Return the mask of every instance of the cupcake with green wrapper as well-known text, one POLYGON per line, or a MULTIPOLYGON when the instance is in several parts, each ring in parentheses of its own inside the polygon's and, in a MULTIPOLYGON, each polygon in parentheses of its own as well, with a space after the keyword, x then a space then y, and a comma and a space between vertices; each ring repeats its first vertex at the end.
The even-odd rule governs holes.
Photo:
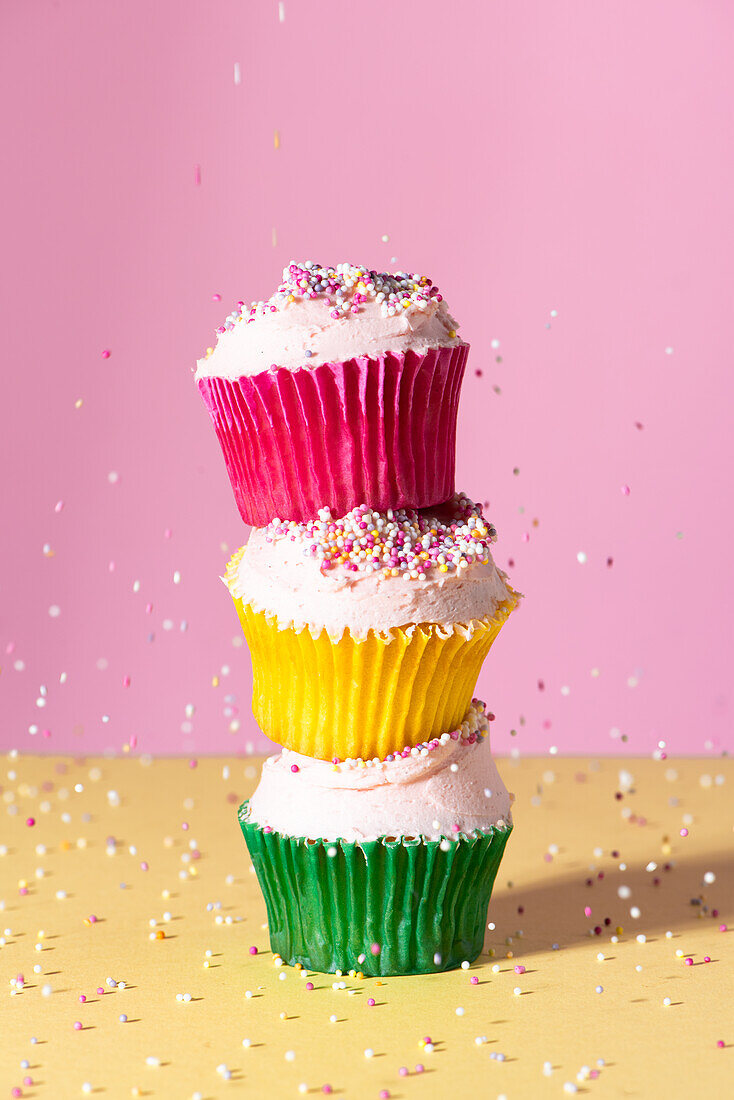
POLYGON ((485 707, 475 699, 459 728, 381 760, 354 759, 335 765, 286 750, 266 760, 257 790, 240 808, 239 820, 265 900, 272 949, 286 962, 322 972, 358 970, 367 975, 427 973, 450 969, 477 958, 482 949, 491 890, 512 825, 510 797, 491 756, 485 707))

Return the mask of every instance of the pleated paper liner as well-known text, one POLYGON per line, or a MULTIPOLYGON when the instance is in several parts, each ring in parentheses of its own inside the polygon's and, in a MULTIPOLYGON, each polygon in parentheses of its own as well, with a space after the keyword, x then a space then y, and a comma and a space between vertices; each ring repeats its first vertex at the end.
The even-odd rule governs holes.
POLYGON ((389 353, 375 358, 363 357, 296 370, 276 368, 235 380, 213 377, 199 378, 198 385, 216 430, 241 517, 248 524, 265 527, 274 517, 304 522, 316 516, 320 507, 329 506, 334 515, 343 515, 362 503, 381 511, 400 507, 421 508, 443 502, 453 495, 458 402, 469 346, 464 344, 425 352, 389 353))
POLYGON ((491 828, 486 834, 443 841, 406 838, 359 842, 310 840, 286 836, 246 820, 247 801, 239 808, 239 820, 266 904, 271 947, 286 963, 325 973, 355 969, 374 976, 439 972, 459 967, 464 960, 472 962, 482 950, 491 891, 512 825, 491 828))
POLYGON ((317 638, 308 629, 280 628, 277 620, 233 598, 251 654, 253 670, 253 714, 267 737, 294 751, 320 760, 385 757, 389 754, 458 728, 469 709, 482 663, 515 603, 502 604, 493 617, 445 628, 436 624, 415 624, 381 633, 370 631, 364 639, 354 638, 347 629, 339 641, 333 641, 324 629, 317 638))

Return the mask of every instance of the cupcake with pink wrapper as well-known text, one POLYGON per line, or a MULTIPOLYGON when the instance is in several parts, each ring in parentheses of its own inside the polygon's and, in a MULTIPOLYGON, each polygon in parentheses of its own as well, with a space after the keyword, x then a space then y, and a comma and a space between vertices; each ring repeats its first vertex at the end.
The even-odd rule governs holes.
POLYGON ((301 522, 312 518, 325 506, 340 516, 366 502, 376 510, 429 507, 447 500, 454 491, 455 440, 459 395, 469 347, 457 334, 458 327, 438 289, 427 276, 404 273, 389 274, 346 263, 327 268, 309 261, 284 268, 282 283, 268 301, 239 306, 217 331, 218 341, 197 364, 196 379, 219 440, 239 511, 245 523, 263 527, 275 517, 301 522))

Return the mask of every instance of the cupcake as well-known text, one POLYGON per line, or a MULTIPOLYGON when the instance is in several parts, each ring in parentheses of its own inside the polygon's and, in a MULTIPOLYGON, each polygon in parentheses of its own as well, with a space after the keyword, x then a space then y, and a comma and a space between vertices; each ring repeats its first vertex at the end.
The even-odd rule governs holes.
POLYGON ((197 365, 196 379, 218 437, 241 516, 248 525, 264 526, 274 517, 301 522, 310 520, 325 506, 342 516, 366 500, 377 510, 427 507, 448 499, 454 491, 455 434, 459 394, 468 350, 437 288, 427 276, 399 273, 392 275, 349 264, 323 267, 309 261, 284 268, 283 281, 269 301, 239 306, 218 330, 217 343, 197 365))
POLYGON ((474 700, 459 728, 379 761, 359 759, 335 765, 284 749, 264 763, 261 780, 251 799, 240 807, 239 819, 266 903, 272 950, 286 962, 322 972, 356 969, 371 975, 422 973, 446 970, 475 959, 482 950, 490 893, 511 828, 511 800, 491 756, 485 705, 474 700))
POLYGON ((478 506, 459 493, 441 508, 421 512, 398 510, 382 513, 362 505, 336 520, 326 508, 310 523, 275 521, 251 533, 249 541, 230 561, 224 578, 236 605, 253 663, 253 713, 264 733, 284 747, 320 760, 381 758, 456 728, 469 708, 483 660, 518 598, 495 565, 489 549, 497 534, 478 506))

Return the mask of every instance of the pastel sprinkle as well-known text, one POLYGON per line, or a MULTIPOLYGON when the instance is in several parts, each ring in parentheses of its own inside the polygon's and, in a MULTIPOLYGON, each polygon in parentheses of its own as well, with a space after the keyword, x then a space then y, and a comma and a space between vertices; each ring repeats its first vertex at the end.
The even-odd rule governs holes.
MULTIPOLYGON (((350 572, 367 573, 381 572, 386 576, 401 577, 406 580, 424 580, 429 571, 460 574, 471 564, 488 564, 491 560, 490 546, 497 540, 496 528, 483 517, 481 504, 476 503, 463 493, 456 493, 441 509, 419 512, 406 509, 389 510, 383 513, 374 511, 366 505, 360 505, 341 517, 333 517, 329 508, 320 508, 317 519, 301 522, 273 519, 262 531, 268 543, 283 539, 300 544, 303 556, 318 561, 323 573, 339 566, 350 572)), ((235 584, 235 569, 240 560, 236 555, 228 570, 227 580, 235 584)))
MULTIPOLYGON (((218 335, 231 330, 239 323, 252 323, 269 314, 283 311, 299 300, 322 300, 330 318, 339 319, 361 313, 366 302, 373 302, 377 304, 383 317, 402 315, 407 311, 432 312, 442 300, 442 295, 428 276, 403 272, 387 273, 348 263, 325 267, 311 260, 300 263, 293 262, 283 269, 283 278, 274 294, 266 301, 252 302, 248 308, 243 300, 237 303, 237 307, 216 330, 218 335)), ((275 148, 280 146, 280 135, 278 129, 274 133, 275 148)), ((450 339, 456 339, 455 327, 446 332, 450 339)))

